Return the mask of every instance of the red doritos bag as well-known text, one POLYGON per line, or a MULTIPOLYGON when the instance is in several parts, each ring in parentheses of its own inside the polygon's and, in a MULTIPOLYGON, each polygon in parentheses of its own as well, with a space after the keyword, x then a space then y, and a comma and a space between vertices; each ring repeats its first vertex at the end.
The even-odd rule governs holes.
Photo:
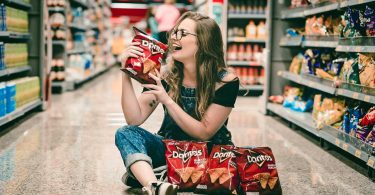
POLYGON ((249 192, 260 192, 260 194, 282 194, 281 187, 277 171, 274 157, 272 152, 270 148, 266 147, 260 147, 258 148, 240 148, 236 149, 236 162, 238 167, 238 171, 240 176, 240 185, 244 193, 249 192))
POLYGON ((206 165, 208 160, 207 147, 205 142, 178 141, 172 140, 163 140, 166 148, 166 159, 168 167, 168 181, 179 186, 180 191, 194 191, 196 187, 200 182, 206 169, 206 165))
POLYGON ((238 194, 239 178, 237 170, 237 166, 235 163, 235 155, 233 151, 235 148, 235 146, 227 145, 215 145, 212 150, 209 158, 208 167, 203 179, 202 184, 197 187, 197 192, 200 193, 206 192, 210 194, 238 194), (205 188, 208 191, 204 191, 205 188))
POLYGON ((156 84, 152 78, 147 75, 150 73, 156 75, 155 69, 160 72, 161 63, 167 50, 167 46, 155 39, 149 36, 145 33, 137 28, 133 27, 133 29, 136 35, 131 42, 139 42, 141 47, 144 51, 145 56, 137 58, 129 57, 125 63, 125 68, 120 69, 130 75, 134 79, 144 84, 156 84))

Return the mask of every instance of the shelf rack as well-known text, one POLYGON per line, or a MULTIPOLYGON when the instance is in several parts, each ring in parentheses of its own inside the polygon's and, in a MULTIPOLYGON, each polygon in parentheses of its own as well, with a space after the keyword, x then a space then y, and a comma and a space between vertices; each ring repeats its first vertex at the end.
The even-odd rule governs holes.
MULTIPOLYGON (((301 48, 329 48, 333 49, 337 52, 352 52, 375 53, 375 37, 361 37, 346 39, 344 38, 320 36, 308 36, 286 37, 283 30, 271 31, 271 42, 279 44, 273 44, 271 48, 271 61, 269 71, 266 80, 268 80, 266 88, 269 95, 282 94, 284 85, 291 82, 314 89, 323 93, 327 93, 333 96, 344 97, 373 104, 375 104, 375 89, 367 87, 344 83, 337 87, 335 86, 333 81, 320 78, 313 75, 299 75, 288 72, 287 68, 295 55, 301 48)), ((278 105, 267 102, 266 107, 268 112, 276 115, 287 120, 291 124, 297 125, 306 131, 311 133, 320 139, 322 146, 326 143, 331 143, 352 156, 362 161, 367 165, 369 172, 369 177, 374 176, 375 170, 375 165, 374 148, 370 146, 362 141, 348 135, 342 131, 329 126, 326 126, 319 130, 314 127, 311 113, 304 113, 296 112, 278 105)), ((289 27, 303 26, 305 23, 304 19, 309 16, 332 12, 343 9, 349 6, 353 6, 369 4, 374 5, 375 0, 351 0, 347 1, 339 1, 336 3, 327 3, 314 6, 291 9, 288 9, 288 3, 278 1, 274 3, 272 7, 273 20, 271 22, 272 29, 285 29, 289 27)))
POLYGON ((47 53, 50 48, 45 46, 44 21, 45 12, 43 10, 46 6, 44 1, 36 0, 30 0, 30 3, 26 3, 20 0, 4 0, 3 3, 10 7, 28 12, 29 26, 28 33, 7 32, 1 31, 0 34, 0 42, 9 43, 28 43, 28 65, 24 66, 9 68, 4 70, 0 70, 0 82, 4 82, 26 76, 37 76, 40 80, 40 97, 32 102, 22 106, 0 118, 0 129, 10 123, 18 121, 17 119, 35 109, 42 110, 46 109, 45 105, 48 100, 45 98, 47 93, 49 90, 46 84, 46 77, 45 62, 48 60, 45 54, 47 53))

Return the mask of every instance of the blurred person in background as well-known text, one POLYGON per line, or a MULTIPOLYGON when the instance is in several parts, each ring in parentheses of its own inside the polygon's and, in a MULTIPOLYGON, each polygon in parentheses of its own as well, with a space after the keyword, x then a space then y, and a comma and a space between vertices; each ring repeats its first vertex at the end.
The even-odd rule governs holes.
POLYGON ((167 44, 167 32, 171 30, 180 16, 180 12, 176 6, 175 5, 175 0, 165 0, 163 4, 157 7, 157 9, 155 15, 156 20, 158 23, 159 39, 162 43, 167 44))
POLYGON ((146 17, 147 23, 147 28, 150 29, 152 37, 158 40, 159 40, 158 32, 159 34, 158 28, 158 24, 155 18, 156 8, 157 7, 149 7, 147 11, 146 17))

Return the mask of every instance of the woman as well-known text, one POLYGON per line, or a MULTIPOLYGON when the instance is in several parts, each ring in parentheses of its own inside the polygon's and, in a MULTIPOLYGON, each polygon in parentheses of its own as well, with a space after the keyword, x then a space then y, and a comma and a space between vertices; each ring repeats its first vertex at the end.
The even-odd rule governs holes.
MULTIPOLYGON (((169 37, 170 56, 173 60, 170 60, 169 70, 161 77, 159 73, 150 76, 156 81, 156 85, 149 84, 143 85, 144 90, 137 100, 129 76, 123 73, 122 104, 123 112, 129 126, 122 127, 115 134, 116 143, 127 169, 127 173, 123 178, 126 185, 135 186, 139 182, 149 194, 156 190, 160 194, 175 194, 177 189, 174 185, 164 182, 158 182, 152 167, 160 167, 166 164, 163 139, 210 141, 213 144, 232 144, 231 135, 226 126, 229 114, 234 106, 239 87, 239 81, 235 74, 228 71, 225 65, 224 58, 222 37, 220 29, 213 19, 193 12, 187 12, 179 18, 169 37), (144 122, 157 106, 159 102, 164 106, 165 117, 157 136, 137 126, 144 122)), ((142 56, 142 50, 134 43, 124 53, 125 58, 142 56)))

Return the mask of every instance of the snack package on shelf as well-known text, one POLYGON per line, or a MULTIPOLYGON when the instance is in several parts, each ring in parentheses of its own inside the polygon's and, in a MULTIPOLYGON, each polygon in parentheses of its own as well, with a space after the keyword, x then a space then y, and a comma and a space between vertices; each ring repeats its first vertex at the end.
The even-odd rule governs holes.
POLYGON ((171 140, 163 140, 166 150, 165 156, 166 158, 168 169, 168 180, 170 183, 178 185, 180 191, 188 191, 193 192, 196 188, 202 181, 203 176, 206 171, 208 159, 208 154, 206 142, 181 141, 171 140))
POLYGON ((356 136, 357 138, 362 140, 365 141, 371 130, 372 130, 375 123, 375 107, 372 107, 364 116, 364 117, 360 119, 357 125, 356 136))
POLYGON ((292 87, 287 85, 288 86, 284 86, 284 90, 282 95, 273 95, 268 98, 270 102, 279 104, 283 104, 285 98, 288 94, 289 89, 293 88, 292 87))
POLYGON ((360 105, 355 105, 353 106, 348 106, 348 107, 343 117, 343 121, 340 128, 342 130, 346 133, 352 136, 355 136, 357 131, 357 127, 360 119, 364 116, 366 112, 365 110, 367 110, 360 105))
POLYGON ((301 53, 300 53, 296 55, 293 59, 291 63, 289 68, 289 72, 296 74, 300 74, 302 65, 304 58, 303 54, 301 53))
POLYGON ((364 12, 364 16, 366 25, 366 35, 369 36, 375 36, 375 13, 374 8, 372 8, 369 6, 367 4, 364 12))
POLYGON ((299 97, 303 94, 303 90, 300 88, 293 87, 289 89, 288 90, 285 95, 285 98, 283 103, 283 107, 287 107, 285 108, 291 107, 293 106, 295 101, 298 100, 299 97))
POLYGON ((210 154, 208 163, 207 170, 204 174, 201 184, 197 186, 196 193, 221 194, 238 194, 239 178, 237 168, 235 161, 235 156, 234 152, 235 146, 229 145, 214 145, 210 154))
POLYGON ((155 84, 155 82, 148 74, 150 73, 156 75, 155 70, 160 71, 161 64, 165 55, 167 50, 167 46, 134 27, 134 30, 136 34, 132 42, 139 42, 141 47, 144 51, 145 56, 137 58, 129 57, 125 63, 125 68, 121 69, 123 71, 128 74, 134 79, 142 83, 151 83, 155 84))
POLYGON ((336 123, 341 121, 346 110, 345 103, 345 101, 334 98, 327 98, 327 97, 322 100, 322 94, 318 94, 314 96, 313 112, 312 114, 317 128, 320 129, 324 127, 324 125, 332 125, 336 123))
POLYGON ((238 167, 238 171, 240 178, 240 187, 244 195, 248 192, 257 192, 260 194, 282 194, 282 191, 274 157, 271 149, 267 147, 259 147, 255 148, 239 148, 235 150, 236 158, 236 163, 238 167))
POLYGON ((375 88, 375 61, 373 57, 371 55, 359 54, 358 58, 359 74, 359 78, 360 82, 362 85, 370 87, 375 88))

